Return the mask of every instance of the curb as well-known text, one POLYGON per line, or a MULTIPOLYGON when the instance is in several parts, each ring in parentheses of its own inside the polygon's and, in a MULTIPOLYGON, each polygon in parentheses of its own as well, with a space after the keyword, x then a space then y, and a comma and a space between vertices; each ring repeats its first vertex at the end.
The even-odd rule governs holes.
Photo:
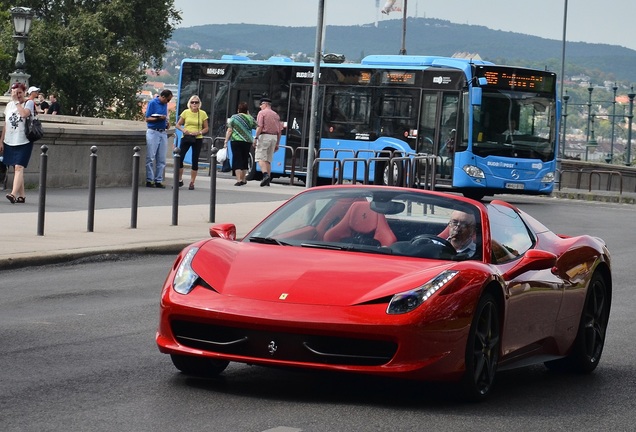
POLYGON ((13 270, 33 266, 39 266, 68 263, 74 261, 90 258, 94 260, 101 261, 124 255, 176 255, 184 248, 193 241, 187 241, 185 242, 179 242, 127 247, 94 248, 68 252, 66 251, 6 259, 0 262, 0 267, 3 270, 13 270))
POLYGON ((619 193, 614 194, 610 192, 605 194, 597 192, 593 192, 576 190, 570 191, 553 191, 552 196, 556 198, 586 201, 591 202, 602 202, 626 204, 636 204, 636 198, 635 196, 619 194, 619 193))

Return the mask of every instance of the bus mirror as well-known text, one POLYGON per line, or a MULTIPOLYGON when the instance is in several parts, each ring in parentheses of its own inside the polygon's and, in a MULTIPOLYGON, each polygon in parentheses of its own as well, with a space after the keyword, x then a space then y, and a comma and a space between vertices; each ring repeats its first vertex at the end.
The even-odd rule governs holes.
POLYGON ((479 87, 473 87, 472 91, 471 102, 473 106, 481 106, 482 102, 482 89, 479 87))
POLYGON ((488 82, 486 77, 479 77, 478 80, 478 85, 481 86, 485 86, 489 83, 488 82))

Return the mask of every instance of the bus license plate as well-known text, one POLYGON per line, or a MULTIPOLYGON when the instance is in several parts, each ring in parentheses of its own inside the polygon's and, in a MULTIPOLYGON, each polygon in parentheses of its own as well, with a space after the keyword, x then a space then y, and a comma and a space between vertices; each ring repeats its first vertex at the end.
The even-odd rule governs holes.
POLYGON ((520 183, 506 183, 505 186, 506 190, 507 189, 521 190, 524 189, 524 184, 520 183))

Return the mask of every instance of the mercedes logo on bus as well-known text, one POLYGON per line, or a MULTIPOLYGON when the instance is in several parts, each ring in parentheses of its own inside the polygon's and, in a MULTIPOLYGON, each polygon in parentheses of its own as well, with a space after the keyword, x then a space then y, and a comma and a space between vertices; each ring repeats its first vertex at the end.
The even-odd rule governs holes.
POLYGON ((517 180, 520 178, 520 174, 519 173, 516 169, 514 169, 511 171, 511 175, 512 179, 517 180))

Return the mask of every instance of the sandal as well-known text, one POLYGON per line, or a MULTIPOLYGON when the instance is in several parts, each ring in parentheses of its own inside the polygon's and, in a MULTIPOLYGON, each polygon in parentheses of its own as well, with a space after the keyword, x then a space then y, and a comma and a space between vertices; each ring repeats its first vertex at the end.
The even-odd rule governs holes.
POLYGON ((194 185, 195 184, 191 182, 189 185, 189 189, 188 187, 189 190, 193 190, 195 189, 194 185))
POLYGON ((13 205, 16 201, 16 199, 15 196, 13 194, 7 194, 6 197, 13 205))
POLYGON ((16 203, 25 203, 25 197, 17 197, 16 199, 16 203))

